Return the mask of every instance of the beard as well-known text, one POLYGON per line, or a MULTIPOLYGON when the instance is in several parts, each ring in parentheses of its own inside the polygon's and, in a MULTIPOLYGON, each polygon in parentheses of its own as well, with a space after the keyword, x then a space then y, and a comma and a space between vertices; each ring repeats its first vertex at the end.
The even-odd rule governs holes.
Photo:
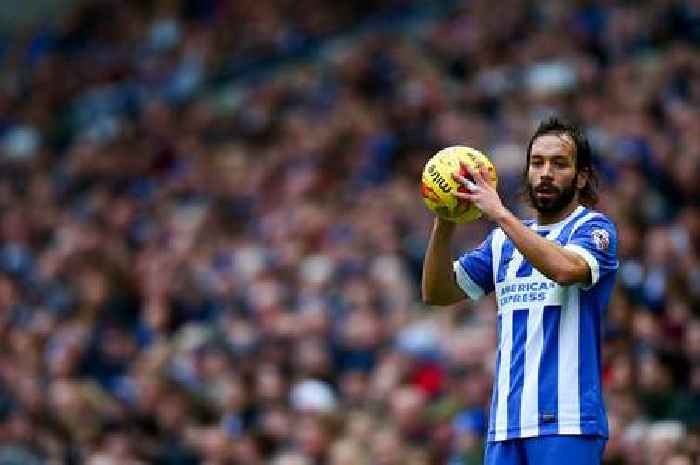
POLYGON ((570 184, 561 189, 551 184, 541 184, 535 187, 528 183, 527 189, 529 198, 534 208, 541 214, 553 214, 559 212, 569 205, 576 195, 575 177, 570 184), (541 188, 546 188, 548 192, 555 194, 550 197, 540 197, 536 194, 541 188))

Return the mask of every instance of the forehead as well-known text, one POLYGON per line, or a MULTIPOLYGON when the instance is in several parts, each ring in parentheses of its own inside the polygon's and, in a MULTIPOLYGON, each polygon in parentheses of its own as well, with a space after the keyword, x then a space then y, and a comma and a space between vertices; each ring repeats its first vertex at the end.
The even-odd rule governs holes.
POLYGON ((575 156, 575 146, 574 142, 568 134, 546 134, 536 138, 533 142, 531 149, 531 156, 536 155, 546 157, 562 156, 563 155, 572 159, 573 160, 575 156))

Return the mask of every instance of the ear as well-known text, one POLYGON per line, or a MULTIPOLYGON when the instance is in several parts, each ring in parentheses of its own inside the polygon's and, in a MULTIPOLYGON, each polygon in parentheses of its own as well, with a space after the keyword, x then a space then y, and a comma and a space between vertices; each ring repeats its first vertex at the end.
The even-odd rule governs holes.
POLYGON ((583 189, 588 181, 589 174, 587 170, 583 169, 585 170, 580 170, 576 177, 576 184, 577 190, 579 190, 583 189))

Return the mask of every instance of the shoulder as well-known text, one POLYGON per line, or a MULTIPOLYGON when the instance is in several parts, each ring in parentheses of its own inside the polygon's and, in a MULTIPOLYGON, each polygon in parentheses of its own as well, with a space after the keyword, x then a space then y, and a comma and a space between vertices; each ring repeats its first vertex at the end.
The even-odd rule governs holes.
POLYGON ((570 237, 570 241, 583 241, 590 244, 599 250, 604 251, 610 250, 613 251, 617 249, 617 230, 613 221, 608 216, 601 212, 597 211, 589 210, 590 213, 586 214, 574 228, 570 237))
POLYGON ((616 234, 616 226, 610 217, 602 212, 594 210, 587 209, 585 214, 577 223, 573 229, 578 229, 589 230, 593 228, 603 229, 610 233, 616 234))

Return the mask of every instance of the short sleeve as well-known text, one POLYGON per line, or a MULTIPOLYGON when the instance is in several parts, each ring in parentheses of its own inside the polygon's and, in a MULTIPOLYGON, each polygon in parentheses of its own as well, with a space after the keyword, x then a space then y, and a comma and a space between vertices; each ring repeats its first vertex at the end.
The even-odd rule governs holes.
POLYGON ((599 215, 584 223, 574 231, 565 248, 578 254, 588 263, 591 273, 591 283, 583 288, 591 288, 608 274, 615 271, 619 265, 617 257, 617 233, 614 224, 605 216, 599 215))
POLYGON ((494 290, 492 264, 492 243, 494 232, 492 231, 482 243, 476 248, 464 254, 454 261, 453 266, 457 283, 467 296, 473 300, 477 300, 494 290))

